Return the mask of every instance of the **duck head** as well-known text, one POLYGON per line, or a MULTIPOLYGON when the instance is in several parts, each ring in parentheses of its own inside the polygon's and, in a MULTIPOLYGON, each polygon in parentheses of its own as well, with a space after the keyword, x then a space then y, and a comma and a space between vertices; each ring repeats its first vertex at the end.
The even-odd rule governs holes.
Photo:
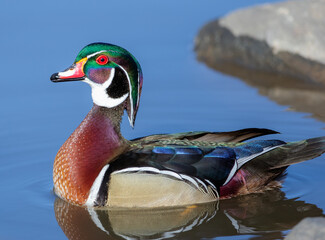
POLYGON ((92 97, 94 104, 102 107, 113 108, 123 103, 125 107, 132 128, 134 125, 136 114, 139 106, 139 102, 143 80, 141 68, 138 62, 127 50, 115 45, 104 43, 92 43, 83 48, 79 53, 71 67, 61 72, 55 73, 51 76, 51 81, 55 82, 76 81, 82 81, 88 83, 92 89, 92 97))

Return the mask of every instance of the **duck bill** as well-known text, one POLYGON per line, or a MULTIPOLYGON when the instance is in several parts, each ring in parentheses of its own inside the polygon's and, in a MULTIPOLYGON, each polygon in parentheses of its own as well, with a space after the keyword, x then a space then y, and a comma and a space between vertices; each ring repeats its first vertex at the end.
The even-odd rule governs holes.
POLYGON ((85 80, 85 75, 83 71, 84 64, 86 63, 87 59, 88 58, 84 58, 79 61, 73 64, 72 66, 65 70, 61 72, 55 73, 51 75, 50 80, 53 82, 57 82, 76 81, 80 81, 85 80))

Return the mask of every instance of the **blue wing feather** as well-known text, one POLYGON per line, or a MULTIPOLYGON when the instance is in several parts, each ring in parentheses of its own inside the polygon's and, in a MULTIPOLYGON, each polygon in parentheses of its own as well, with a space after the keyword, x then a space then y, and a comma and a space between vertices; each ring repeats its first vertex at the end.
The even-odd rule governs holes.
POLYGON ((265 149, 284 144, 284 141, 272 140, 260 140, 241 144, 241 145, 234 147, 221 146, 215 147, 181 146, 174 145, 156 146, 147 146, 127 152, 119 156, 111 165, 111 171, 134 167, 153 167, 161 171, 165 170, 172 171, 179 174, 184 174, 190 177, 195 177, 203 180, 208 180, 213 183, 215 187, 219 187, 223 185, 229 177, 233 177, 237 170, 237 162, 246 157, 245 163, 256 155, 264 153, 265 149))

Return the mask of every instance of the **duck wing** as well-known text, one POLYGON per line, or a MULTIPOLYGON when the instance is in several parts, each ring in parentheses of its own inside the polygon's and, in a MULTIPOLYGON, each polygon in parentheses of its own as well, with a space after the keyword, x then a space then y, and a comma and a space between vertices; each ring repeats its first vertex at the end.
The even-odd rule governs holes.
POLYGON ((271 134, 278 134, 278 132, 269 129, 259 128, 247 128, 240 130, 236 131, 222 132, 213 132, 199 131, 187 132, 172 134, 157 134, 135 139, 132 141, 141 142, 146 142, 164 140, 179 140, 194 141, 217 142, 239 142, 260 136, 271 134))
POLYGON ((153 143, 134 146, 129 150, 117 157, 114 161, 110 162, 103 176, 103 182, 109 184, 102 184, 97 195, 95 205, 103 206, 109 202, 109 206, 120 206, 121 203, 124 207, 141 207, 145 206, 154 207, 183 205, 214 201, 220 198, 219 189, 230 181, 244 164, 254 158, 280 145, 285 143, 277 140, 263 140, 246 143, 214 143, 211 145, 201 142, 201 145, 182 145, 185 141, 178 140, 182 144, 164 144, 165 139, 153 143))
POLYGON ((287 143, 280 140, 257 140, 248 142, 230 143, 222 143, 171 139, 165 139, 134 142, 130 149, 117 157, 104 168, 102 183, 94 199, 94 206, 109 206, 136 207, 158 207, 186 205, 214 201, 220 198, 226 198, 261 191, 266 189, 281 186, 273 183, 285 170, 289 165, 317 157, 325 152, 325 137, 321 137, 297 142, 287 143))

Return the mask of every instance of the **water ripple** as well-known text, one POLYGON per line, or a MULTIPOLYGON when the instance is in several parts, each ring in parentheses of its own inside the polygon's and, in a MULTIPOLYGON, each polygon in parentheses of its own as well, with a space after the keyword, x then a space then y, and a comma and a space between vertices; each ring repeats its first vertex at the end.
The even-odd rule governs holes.
POLYGON ((286 194, 287 199, 291 199, 300 198, 310 194, 313 190, 311 187, 312 185, 311 179, 308 177, 299 172, 291 171, 290 170, 290 174, 289 174, 285 177, 283 185, 283 189, 286 194))

